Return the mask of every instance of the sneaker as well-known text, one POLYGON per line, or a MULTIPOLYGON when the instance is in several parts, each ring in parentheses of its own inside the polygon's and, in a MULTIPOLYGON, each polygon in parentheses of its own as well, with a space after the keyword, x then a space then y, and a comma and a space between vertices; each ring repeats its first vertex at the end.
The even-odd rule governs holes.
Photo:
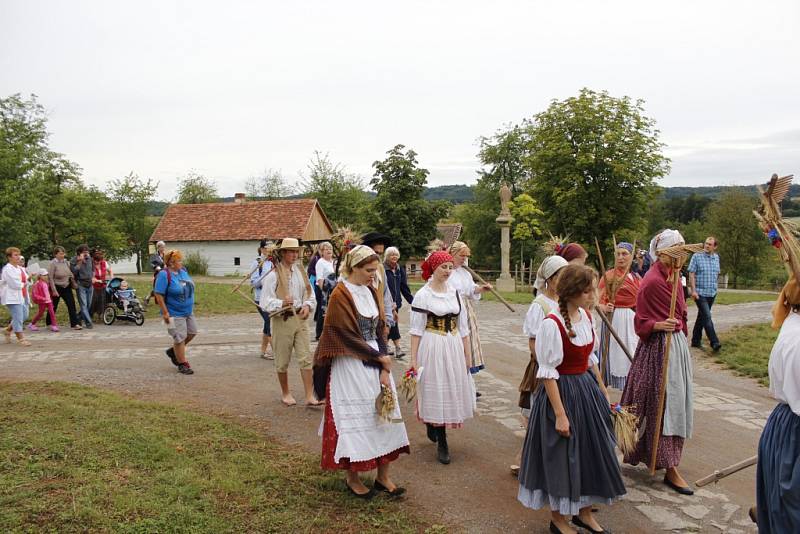
POLYGON ((93 329, 93 324, 91 323, 86 323, 85 326, 86 329, 93 329))
POLYGON ((28 328, 29 328, 30 331, 35 331, 33 332, 39 331, 39 326, 38 328, 35 324, 31 323, 28 328))
POLYGON ((720 344, 718 344, 714 346, 713 345, 712 349, 715 353, 720 351, 722 347, 722 345, 720 344))
POLYGON ((178 364, 178 372, 182 374, 189 375, 194 374, 194 372, 191 368, 188 362, 184 363, 182 363, 178 364))
POLYGON ((166 354, 170 359, 174 366, 179 366, 179 362, 177 361, 173 347, 168 348, 165 351, 166 354))
POLYGON ((60 331, 58 327, 59 326, 51 325, 50 328, 51 331, 54 332, 58 332, 60 331))

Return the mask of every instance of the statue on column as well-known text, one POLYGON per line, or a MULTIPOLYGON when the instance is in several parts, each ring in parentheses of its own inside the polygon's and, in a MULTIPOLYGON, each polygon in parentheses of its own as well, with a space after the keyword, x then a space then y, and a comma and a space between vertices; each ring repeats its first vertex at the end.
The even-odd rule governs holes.
POLYGON ((504 183, 501 187, 499 193, 501 201, 501 216, 510 216, 509 203, 512 197, 512 193, 508 185, 504 183))

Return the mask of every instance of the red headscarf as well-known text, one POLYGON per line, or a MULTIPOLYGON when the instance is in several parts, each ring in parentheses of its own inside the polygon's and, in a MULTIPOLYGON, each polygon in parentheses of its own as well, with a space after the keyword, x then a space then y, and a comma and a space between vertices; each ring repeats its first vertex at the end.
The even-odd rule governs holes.
POLYGON ((422 264, 422 277, 424 280, 428 280, 436 269, 441 265, 448 262, 453 263, 453 257, 448 252, 442 251, 438 251, 431 254, 422 264))

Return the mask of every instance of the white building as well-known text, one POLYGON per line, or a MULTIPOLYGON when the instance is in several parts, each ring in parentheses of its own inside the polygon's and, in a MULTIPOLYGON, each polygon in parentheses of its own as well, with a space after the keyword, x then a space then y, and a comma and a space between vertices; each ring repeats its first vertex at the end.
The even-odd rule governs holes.
POLYGON ((257 258, 260 239, 277 240, 286 237, 296 238, 304 242, 317 242, 330 239, 333 229, 316 199, 302 199, 263 201, 247 201, 244 194, 237 193, 233 203, 173 204, 168 207, 150 239, 151 243, 164 240, 168 248, 178 248, 185 256, 196 251, 209 260, 208 275, 246 274, 253 259, 257 258))

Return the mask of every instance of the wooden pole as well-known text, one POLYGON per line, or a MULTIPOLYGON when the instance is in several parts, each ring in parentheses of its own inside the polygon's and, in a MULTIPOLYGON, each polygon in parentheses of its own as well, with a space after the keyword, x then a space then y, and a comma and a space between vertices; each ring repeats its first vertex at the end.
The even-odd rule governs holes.
MULTIPOLYGON (((603 255, 597 237, 595 237, 595 243, 603 279, 605 283, 605 288, 606 298, 610 301, 609 283, 607 278, 603 255)), ((610 339, 606 337, 600 351, 600 371, 602 375, 608 355, 610 344, 610 339)), ((611 332, 611 322, 606 318, 604 322, 611 332)), ((597 309, 601 316, 601 317, 605 318, 605 314, 601 310, 597 309)), ((613 311, 612 313, 612 319, 613 317, 613 311)))
POLYGON ((711 483, 715 483, 722 479, 757 463, 758 456, 756 455, 719 470, 716 470, 711 474, 696 481, 695 484, 698 487, 702 487, 711 483))
MULTIPOLYGON (((662 367, 662 373, 659 394, 659 398, 658 409, 656 413, 656 419, 654 440, 652 446, 650 469, 651 476, 655 474, 656 468, 657 452, 662 428, 664 408, 666 395, 666 385, 668 374, 669 357, 673 332, 671 331, 666 334, 665 352, 662 367)), ((675 266, 676 261, 673 257, 671 261, 671 277, 673 278, 669 319, 674 319, 676 306, 678 285, 680 284, 679 270, 675 266)))
MULTIPOLYGON (((506 299, 505 299, 492 287, 489 291, 512 312, 517 312, 506 299)), ((469 273, 480 283, 486 285, 487 283, 484 279, 473 270, 465 264, 463 268, 469 273)))
POLYGON ((622 340, 619 335, 612 326, 610 320, 602 311, 598 309, 597 311, 599 316, 611 334, 620 346, 625 354, 629 361, 633 362, 633 357, 629 349, 622 340))

